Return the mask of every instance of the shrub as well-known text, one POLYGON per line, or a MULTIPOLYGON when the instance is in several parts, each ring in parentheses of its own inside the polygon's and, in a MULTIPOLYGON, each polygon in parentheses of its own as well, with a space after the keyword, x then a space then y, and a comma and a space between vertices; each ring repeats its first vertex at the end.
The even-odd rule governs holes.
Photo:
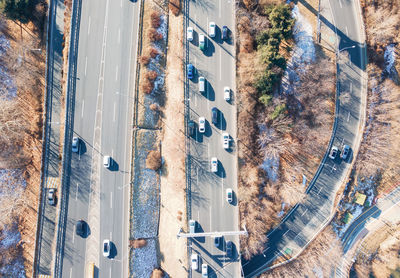
POLYGON ((157 268, 153 270, 150 278, 161 278, 165 275, 164 274, 163 270, 162 270, 158 268, 157 268))
POLYGON ((270 118, 271 120, 275 120, 277 118, 283 113, 287 111, 287 109, 286 104, 282 103, 284 104, 277 105, 274 110, 273 113, 270 114, 270 118))
POLYGON ((180 0, 170 0, 169 3, 169 8, 174 15, 177 16, 179 14, 180 10, 180 0))
POLYGON ((157 77, 158 75, 156 71, 150 70, 152 71, 147 71, 146 74, 146 78, 151 81, 154 81, 157 77))
POLYGON ((159 53, 157 49, 153 48, 151 48, 149 52, 150 57, 152 58, 156 58, 159 53))
POLYGON ((147 241, 144 239, 132 239, 134 240, 130 240, 129 246, 132 248, 142 248, 146 246, 147 245, 147 241))
POLYGON ((272 99, 272 96, 267 94, 264 94, 260 96, 258 100, 259 100, 259 102, 266 106, 268 106, 270 103, 272 99))
POLYGON ((157 28, 159 27, 161 23, 161 19, 160 15, 158 11, 152 11, 151 16, 150 14, 151 20, 151 25, 153 28, 157 28))
POLYGON ((159 111, 160 109, 160 107, 157 103, 153 103, 149 106, 152 111, 159 111))
POLYGON ((267 8, 267 12, 269 20, 271 24, 274 29, 278 29, 283 38, 286 39, 290 38, 292 34, 292 31, 294 23, 294 19, 292 18, 290 6, 286 4, 281 4, 273 7, 273 8, 269 7, 267 8))
POLYGON ((277 81, 279 81, 279 76, 275 73, 269 70, 267 70, 261 75, 259 77, 254 84, 259 94, 271 94, 274 86, 277 81))
POLYGON ((152 83, 150 80, 146 79, 142 81, 141 88, 144 93, 149 94, 151 93, 154 87, 153 81, 152 83))
POLYGON ((240 52, 249 53, 253 52, 254 46, 253 48, 254 42, 254 40, 250 33, 242 33, 240 36, 240 52))
POLYGON ((148 65, 150 61, 150 57, 145 55, 141 55, 139 60, 142 66, 143 65, 148 65))
POLYGON ((148 37, 151 42, 159 41, 160 40, 164 37, 163 36, 161 33, 157 32, 155 28, 150 28, 148 31, 148 37))
POLYGON ((156 171, 159 170, 162 164, 161 155, 159 151, 153 151, 155 150, 151 151, 150 151, 146 159, 146 167, 148 168, 156 171))

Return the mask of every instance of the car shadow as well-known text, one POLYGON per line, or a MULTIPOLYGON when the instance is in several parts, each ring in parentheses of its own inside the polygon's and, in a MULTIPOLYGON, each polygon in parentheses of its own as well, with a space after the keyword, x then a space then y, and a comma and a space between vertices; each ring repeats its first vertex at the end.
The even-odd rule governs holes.
POLYGON ((214 44, 211 39, 209 39, 206 35, 205 39, 206 37, 206 46, 204 50, 203 49, 203 54, 208 57, 211 57, 215 51, 215 47, 214 44))
POLYGON ((218 121, 216 125, 215 124, 216 128, 217 128, 221 130, 226 130, 226 124, 227 126, 226 120, 222 112, 217 108, 218 117, 218 121))
POLYGON ((209 122, 208 121, 207 119, 205 122, 205 130, 204 134, 203 132, 204 136, 209 137, 212 135, 212 128, 209 122))
POLYGON ((206 82, 206 91, 204 96, 210 101, 215 101, 215 92, 213 87, 207 80, 206 82))
POLYGON ((78 155, 82 155, 86 153, 87 152, 87 148, 85 143, 86 142, 80 139, 80 146, 78 151, 78 155))
POLYGON ((193 30, 193 40, 191 41, 187 41, 197 47, 199 47, 199 33, 195 30, 193 30))
POLYGON ((112 157, 111 160, 111 164, 109 168, 109 170, 113 172, 118 171, 119 171, 119 165, 112 157))
POLYGON ((226 177, 226 173, 224 168, 221 162, 218 159, 218 170, 215 174, 219 177, 221 178, 225 178, 226 177))
POLYGON ((116 246, 113 242, 110 241, 110 254, 109 258, 112 259, 114 259, 118 254, 118 252, 116 246))
POLYGON ((82 220, 83 222, 83 233, 81 237, 83 238, 87 238, 91 235, 91 231, 90 227, 86 221, 82 220))
MULTIPOLYGON (((197 220, 197 225, 198 223, 197 227, 196 232, 200 233, 204 233, 204 230, 199 222, 197 220)), ((204 236, 202 237, 195 237, 194 239, 199 242, 201 243, 205 243, 205 238, 204 236)))

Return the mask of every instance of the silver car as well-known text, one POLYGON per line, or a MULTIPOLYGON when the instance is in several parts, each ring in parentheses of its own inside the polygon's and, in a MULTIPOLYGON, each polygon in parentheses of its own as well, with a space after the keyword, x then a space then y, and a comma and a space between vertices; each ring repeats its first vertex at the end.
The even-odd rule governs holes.
POLYGON ((341 153, 341 158, 344 160, 346 160, 349 154, 350 150, 350 146, 346 145, 344 145, 341 153))

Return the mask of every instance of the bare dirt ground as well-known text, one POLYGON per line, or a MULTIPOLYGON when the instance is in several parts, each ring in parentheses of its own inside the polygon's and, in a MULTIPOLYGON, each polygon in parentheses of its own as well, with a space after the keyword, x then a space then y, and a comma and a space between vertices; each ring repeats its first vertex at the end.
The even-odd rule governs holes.
MULTIPOLYGON (((239 203, 241 218, 241 222, 245 222, 249 233, 249 237, 241 239, 241 245, 244 256, 249 257, 259 252, 266 240, 264 233, 277 224, 293 205, 302 200, 306 188, 303 184, 303 177, 310 181, 315 173, 324 154, 331 135, 334 111, 335 85, 335 69, 331 51, 314 44, 315 48, 315 60, 298 72, 299 84, 294 90, 294 94, 284 94, 281 87, 276 89, 270 105, 265 106, 257 101, 258 96, 253 84, 262 67, 259 62, 260 54, 253 46, 252 38, 256 37, 259 32, 268 29, 268 19, 263 13, 264 7, 286 2, 277 0, 263 0, 257 4, 253 1, 243 1, 247 6, 241 4, 237 10, 238 34, 238 50, 237 77, 238 101, 239 173, 239 203), (286 111, 277 117, 271 119, 277 106, 283 104, 287 106, 286 111)), ((310 11, 299 1, 297 6, 312 26, 314 33, 316 28, 316 15, 310 11)), ((290 60, 292 50, 295 46, 295 40, 284 41, 279 53, 290 60)), ((318 1, 310 1, 310 5, 317 10, 318 1)), ((288 67, 292 66, 288 60, 288 67)))
POLYGON ((161 268, 171 277, 187 277, 187 264, 186 239, 176 237, 179 229, 186 226, 187 221, 186 217, 185 168, 185 142, 183 126, 184 126, 184 103, 183 74, 182 70, 183 66, 183 48, 182 44, 183 36, 182 31, 183 19, 182 15, 174 16, 170 10, 169 19, 169 29, 166 83, 167 93, 167 97, 165 106, 163 110, 163 123, 162 146, 162 155, 164 162, 161 180, 161 210, 159 230, 159 257, 161 268))
POLYGON ((13 134, 13 128, 9 129, 7 134, 2 130, 2 140, 9 138, 1 143, 1 168, 8 169, 20 169, 26 182, 26 186, 18 201, 16 199, 11 209, 12 213, 8 214, 8 223, 17 223, 21 238, 15 249, 7 250, 2 250, 1 263, 7 258, 9 263, 13 258, 22 257, 24 263, 26 276, 31 278, 35 239, 38 200, 40 185, 40 176, 42 143, 43 99, 45 84, 44 74, 45 66, 45 50, 41 40, 42 34, 33 23, 19 25, 15 22, 1 17, 0 32, 10 43, 10 48, 2 57, 0 63, 8 72, 14 81, 17 89, 17 96, 6 105, 11 106, 16 110, 7 111, 9 114, 2 114, 1 124, 10 126, 11 121, 18 121, 17 133, 13 134))

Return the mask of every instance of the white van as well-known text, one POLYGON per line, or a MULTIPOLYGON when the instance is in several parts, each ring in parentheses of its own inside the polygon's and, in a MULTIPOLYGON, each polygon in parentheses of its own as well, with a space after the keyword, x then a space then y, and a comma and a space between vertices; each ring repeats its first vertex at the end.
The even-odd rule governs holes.
POLYGON ((109 156, 104 156, 103 159, 103 163, 104 167, 108 169, 109 167, 110 169, 111 163, 111 157, 109 156))
POLYGON ((205 78, 201 76, 200 78, 199 76, 199 91, 200 93, 204 93, 205 91, 205 78))

